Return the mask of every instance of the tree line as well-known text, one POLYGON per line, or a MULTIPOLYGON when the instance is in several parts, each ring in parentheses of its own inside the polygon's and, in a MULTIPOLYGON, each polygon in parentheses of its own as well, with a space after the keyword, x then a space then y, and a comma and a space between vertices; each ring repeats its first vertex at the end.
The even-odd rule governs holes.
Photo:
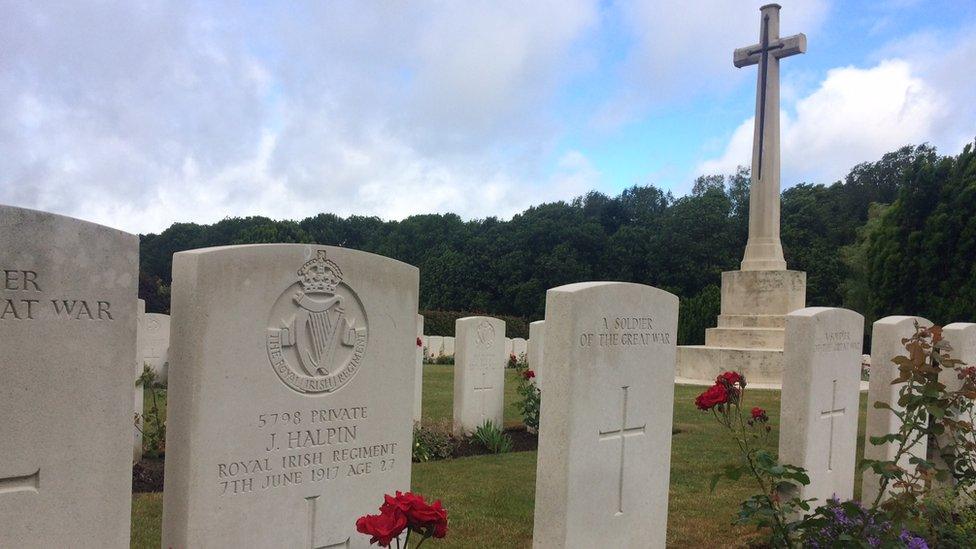
MULTIPOLYGON (((571 200, 536 205, 506 221, 493 217, 465 221, 455 214, 414 215, 398 222, 363 216, 340 217, 327 212, 298 221, 277 221, 262 217, 228 218, 213 224, 176 223, 159 234, 141 235, 140 293, 150 311, 168 312, 173 252, 217 245, 282 242, 315 243, 348 247, 388 256, 420 267, 420 305, 422 310, 470 312, 538 319, 544 317, 545 289, 582 280, 612 280, 644 283, 671 291, 682 299, 678 342, 685 344, 702 343, 705 328, 714 325, 719 309, 720 272, 738 269, 748 233, 749 171, 740 167, 735 174, 698 177, 689 195, 678 197, 652 185, 634 186, 613 197, 594 191, 571 200)), ((919 314, 937 322, 975 320, 976 303, 976 157, 970 144, 957 156, 940 156, 930 145, 905 146, 875 161, 856 165, 843 180, 829 185, 801 183, 782 193, 782 237, 788 268, 807 272, 807 304, 823 306, 844 306, 861 312, 870 320, 890 314, 919 314)))

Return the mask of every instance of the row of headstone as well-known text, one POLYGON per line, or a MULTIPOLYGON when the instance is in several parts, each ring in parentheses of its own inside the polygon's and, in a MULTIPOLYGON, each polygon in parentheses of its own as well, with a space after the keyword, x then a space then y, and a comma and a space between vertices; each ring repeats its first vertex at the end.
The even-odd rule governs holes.
POLYGON ((433 360, 439 357, 446 356, 453 356, 455 353, 455 338, 448 336, 428 336, 420 335, 423 347, 423 351, 429 360, 433 360))
MULTIPOLYGON (((340 248, 293 244, 271 244, 190 250, 173 256, 172 328, 168 350, 169 416, 163 516, 163 546, 245 546, 366 547, 367 539, 354 533, 354 519, 392 491, 410 489, 411 418, 418 418, 422 317, 417 316, 418 269, 381 256, 340 248)), ((0 308, 0 413, 5 418, 29 417, 31 421, 6 421, 0 441, 0 546, 128 546, 130 524, 133 382, 146 358, 148 324, 137 300, 138 237, 62 216, 0 206, 0 308)), ((534 546, 664 546, 668 495, 678 299, 667 292, 638 284, 589 281, 548 290, 544 325, 535 323, 547 393, 542 402, 537 473, 534 546)), ((781 442, 783 460, 806 468, 812 477, 804 498, 852 495, 863 318, 843 309, 808 308, 787 316, 781 442)), ((456 322, 455 428, 468 432, 488 421, 503 424, 505 322, 487 317, 467 317, 456 322)), ((874 324, 869 398, 894 404, 891 358, 903 353, 901 339, 912 335, 917 317, 887 317, 874 324)), ((962 361, 976 361, 976 324, 950 324, 943 332, 962 361)), ((869 405, 867 437, 894 431, 889 414, 872 413, 869 405)), ((868 457, 890 456, 890 448, 865 445, 868 457)), ((872 483, 866 475, 861 497, 870 499, 872 483)))
MULTIPOLYGON (((852 311, 834 308, 806 308, 789 314, 786 319, 779 453, 781 461, 802 467, 808 472, 810 484, 801 490, 801 497, 823 503, 829 498, 850 499, 854 494, 855 469, 862 355, 863 317, 852 311)), ((864 458, 875 460, 893 460, 898 452, 895 442, 875 446, 870 439, 899 431, 899 420, 890 409, 874 407, 877 401, 899 411, 898 396, 902 384, 891 384, 899 372, 892 359, 907 354, 903 341, 915 335, 916 326, 929 327, 932 323, 918 316, 889 316, 875 322, 872 329, 871 370, 869 380, 867 415, 864 442, 864 458)), ((943 337, 950 344, 951 355, 967 364, 976 363, 976 323, 954 323, 943 327, 943 337)), ((863 472, 860 499, 872 503, 879 495, 880 484, 878 475, 869 469, 863 472)), ((899 466, 912 469, 911 458, 926 459, 928 441, 923 437, 899 459, 899 466)), ((951 390, 957 390, 961 382, 951 369, 940 373, 940 380, 951 390)))

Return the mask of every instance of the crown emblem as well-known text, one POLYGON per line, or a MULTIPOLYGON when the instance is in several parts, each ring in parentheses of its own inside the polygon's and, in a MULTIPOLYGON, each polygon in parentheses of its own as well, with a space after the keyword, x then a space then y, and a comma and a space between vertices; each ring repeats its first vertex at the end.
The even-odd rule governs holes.
POLYGON ((342 280, 342 273, 338 266, 332 261, 326 258, 326 250, 319 249, 315 257, 305 262, 297 272, 301 284, 305 293, 319 293, 334 294, 337 286, 342 280))

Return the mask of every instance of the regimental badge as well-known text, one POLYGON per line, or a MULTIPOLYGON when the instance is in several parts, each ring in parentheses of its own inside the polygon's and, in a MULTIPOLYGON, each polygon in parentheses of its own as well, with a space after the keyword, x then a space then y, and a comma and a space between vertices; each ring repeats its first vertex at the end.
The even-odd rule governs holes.
POLYGON ((363 306, 357 295, 343 280, 341 270, 337 264, 326 257, 326 250, 319 249, 314 257, 305 262, 297 272, 298 280, 283 292, 272 309, 267 336, 267 348, 271 365, 281 380, 292 389, 301 393, 312 394, 334 392, 349 381, 359 369, 367 344, 368 322, 363 306))
POLYGON ((481 346, 487 348, 491 347, 495 338, 495 330, 491 323, 484 319, 477 328, 477 343, 481 346))

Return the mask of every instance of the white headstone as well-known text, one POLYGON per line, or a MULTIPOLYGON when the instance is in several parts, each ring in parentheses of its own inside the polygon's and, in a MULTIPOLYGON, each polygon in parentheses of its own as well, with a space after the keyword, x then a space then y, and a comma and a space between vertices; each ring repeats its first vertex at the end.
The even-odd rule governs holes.
POLYGON ((503 427, 504 389, 504 349, 503 344, 506 326, 503 320, 490 317, 476 316, 457 319, 455 326, 457 344, 455 357, 454 378, 453 420, 455 433, 470 433, 489 420, 498 428, 503 427))
POLYGON ((544 363, 544 344, 545 322, 540 320, 530 323, 529 330, 530 337, 527 343, 527 358, 529 368, 533 370, 535 377, 534 379, 537 386, 541 387, 543 367, 544 363))
POLYGON ((443 339, 443 354, 446 356, 453 356, 455 353, 455 337, 445 336, 443 339))
POLYGON ((853 498, 860 390, 860 371, 864 318, 854 311, 838 308, 811 307, 795 311, 786 316, 779 450, 780 462, 805 468, 810 478, 810 484, 801 489, 800 495, 803 499, 816 498, 813 507, 821 505, 834 496, 843 501, 853 498))
POLYGON ((417 328, 416 326, 418 343, 416 348, 415 367, 414 394, 413 421, 418 423, 422 420, 422 397, 423 375, 423 369, 424 347, 423 340, 424 316, 418 314, 416 317, 417 328))
MULTIPOLYGON (((892 385, 892 381, 898 377, 898 367, 891 361, 894 357, 908 354, 901 340, 915 335, 915 322, 924 327, 932 326, 931 322, 921 317, 907 316, 889 316, 873 322, 871 345, 871 358, 864 451, 864 458, 876 460, 892 460, 897 450, 896 444, 873 445, 870 441, 871 437, 876 437, 898 432, 901 426, 900 420, 889 410, 874 408, 875 402, 884 402, 897 410, 898 393, 904 384, 892 385)), ((861 500, 867 504, 874 503, 881 484, 879 478, 870 468, 863 471, 861 500)), ((912 454, 924 458, 926 457, 927 437, 904 455, 898 464, 910 471, 915 467, 908 462, 912 454)))
POLYGON ((511 338, 505 338, 505 356, 506 364, 509 359, 509 357, 513 355, 513 342, 511 338))
MULTIPOLYGON (((948 353, 951 358, 961 360, 965 366, 976 366, 976 323, 952 323, 945 326, 942 333, 944 339, 949 345, 952 350, 948 353)), ((963 381, 959 379, 957 372, 953 369, 946 368, 940 373, 939 380, 946 386, 947 391, 959 391, 962 387, 963 381)), ((946 435, 942 435, 939 444, 940 448, 948 443, 946 435)), ((951 486, 953 481, 935 481, 941 486, 951 486)), ((945 463, 941 455, 936 455, 936 460, 944 467, 945 463)))
POLYGON ((512 352, 518 360, 522 360, 527 354, 527 341, 523 338, 512 338, 512 352))
MULTIPOLYGON (((144 385, 138 382, 144 371, 144 358, 146 342, 145 300, 137 299, 136 334, 136 351, 134 359, 135 376, 134 381, 134 411, 139 417, 138 422, 142 425, 142 416, 144 412, 144 385)), ((141 430, 133 425, 133 463, 140 461, 143 454, 143 443, 141 430)))
POLYGON ((428 357, 433 360, 443 355, 443 336, 430 336, 429 339, 428 353, 428 357))
POLYGON ((88 547, 129 548, 130 531, 134 364, 136 352, 138 236, 68 217, 14 207, 0 206, 0 419, 0 547, 88 547))
POLYGON ((163 384, 167 383, 168 367, 168 356, 170 332, 170 319, 169 315, 148 312, 145 316, 145 342, 144 361, 157 375, 158 381, 163 384))
POLYGON ((386 493, 410 488, 415 348, 419 277, 417 268, 385 257, 344 248, 293 244, 270 244, 220 247, 176 253, 173 260, 171 364, 163 521, 163 547, 368 547, 368 537, 356 533, 355 518, 376 509, 386 493))
POLYGON ((542 401, 537 468, 533 548, 571 548, 618 547, 665 548, 668 501, 678 309, 678 297, 650 286, 617 282, 585 282, 550 289, 547 293, 544 366, 546 398, 542 401))

